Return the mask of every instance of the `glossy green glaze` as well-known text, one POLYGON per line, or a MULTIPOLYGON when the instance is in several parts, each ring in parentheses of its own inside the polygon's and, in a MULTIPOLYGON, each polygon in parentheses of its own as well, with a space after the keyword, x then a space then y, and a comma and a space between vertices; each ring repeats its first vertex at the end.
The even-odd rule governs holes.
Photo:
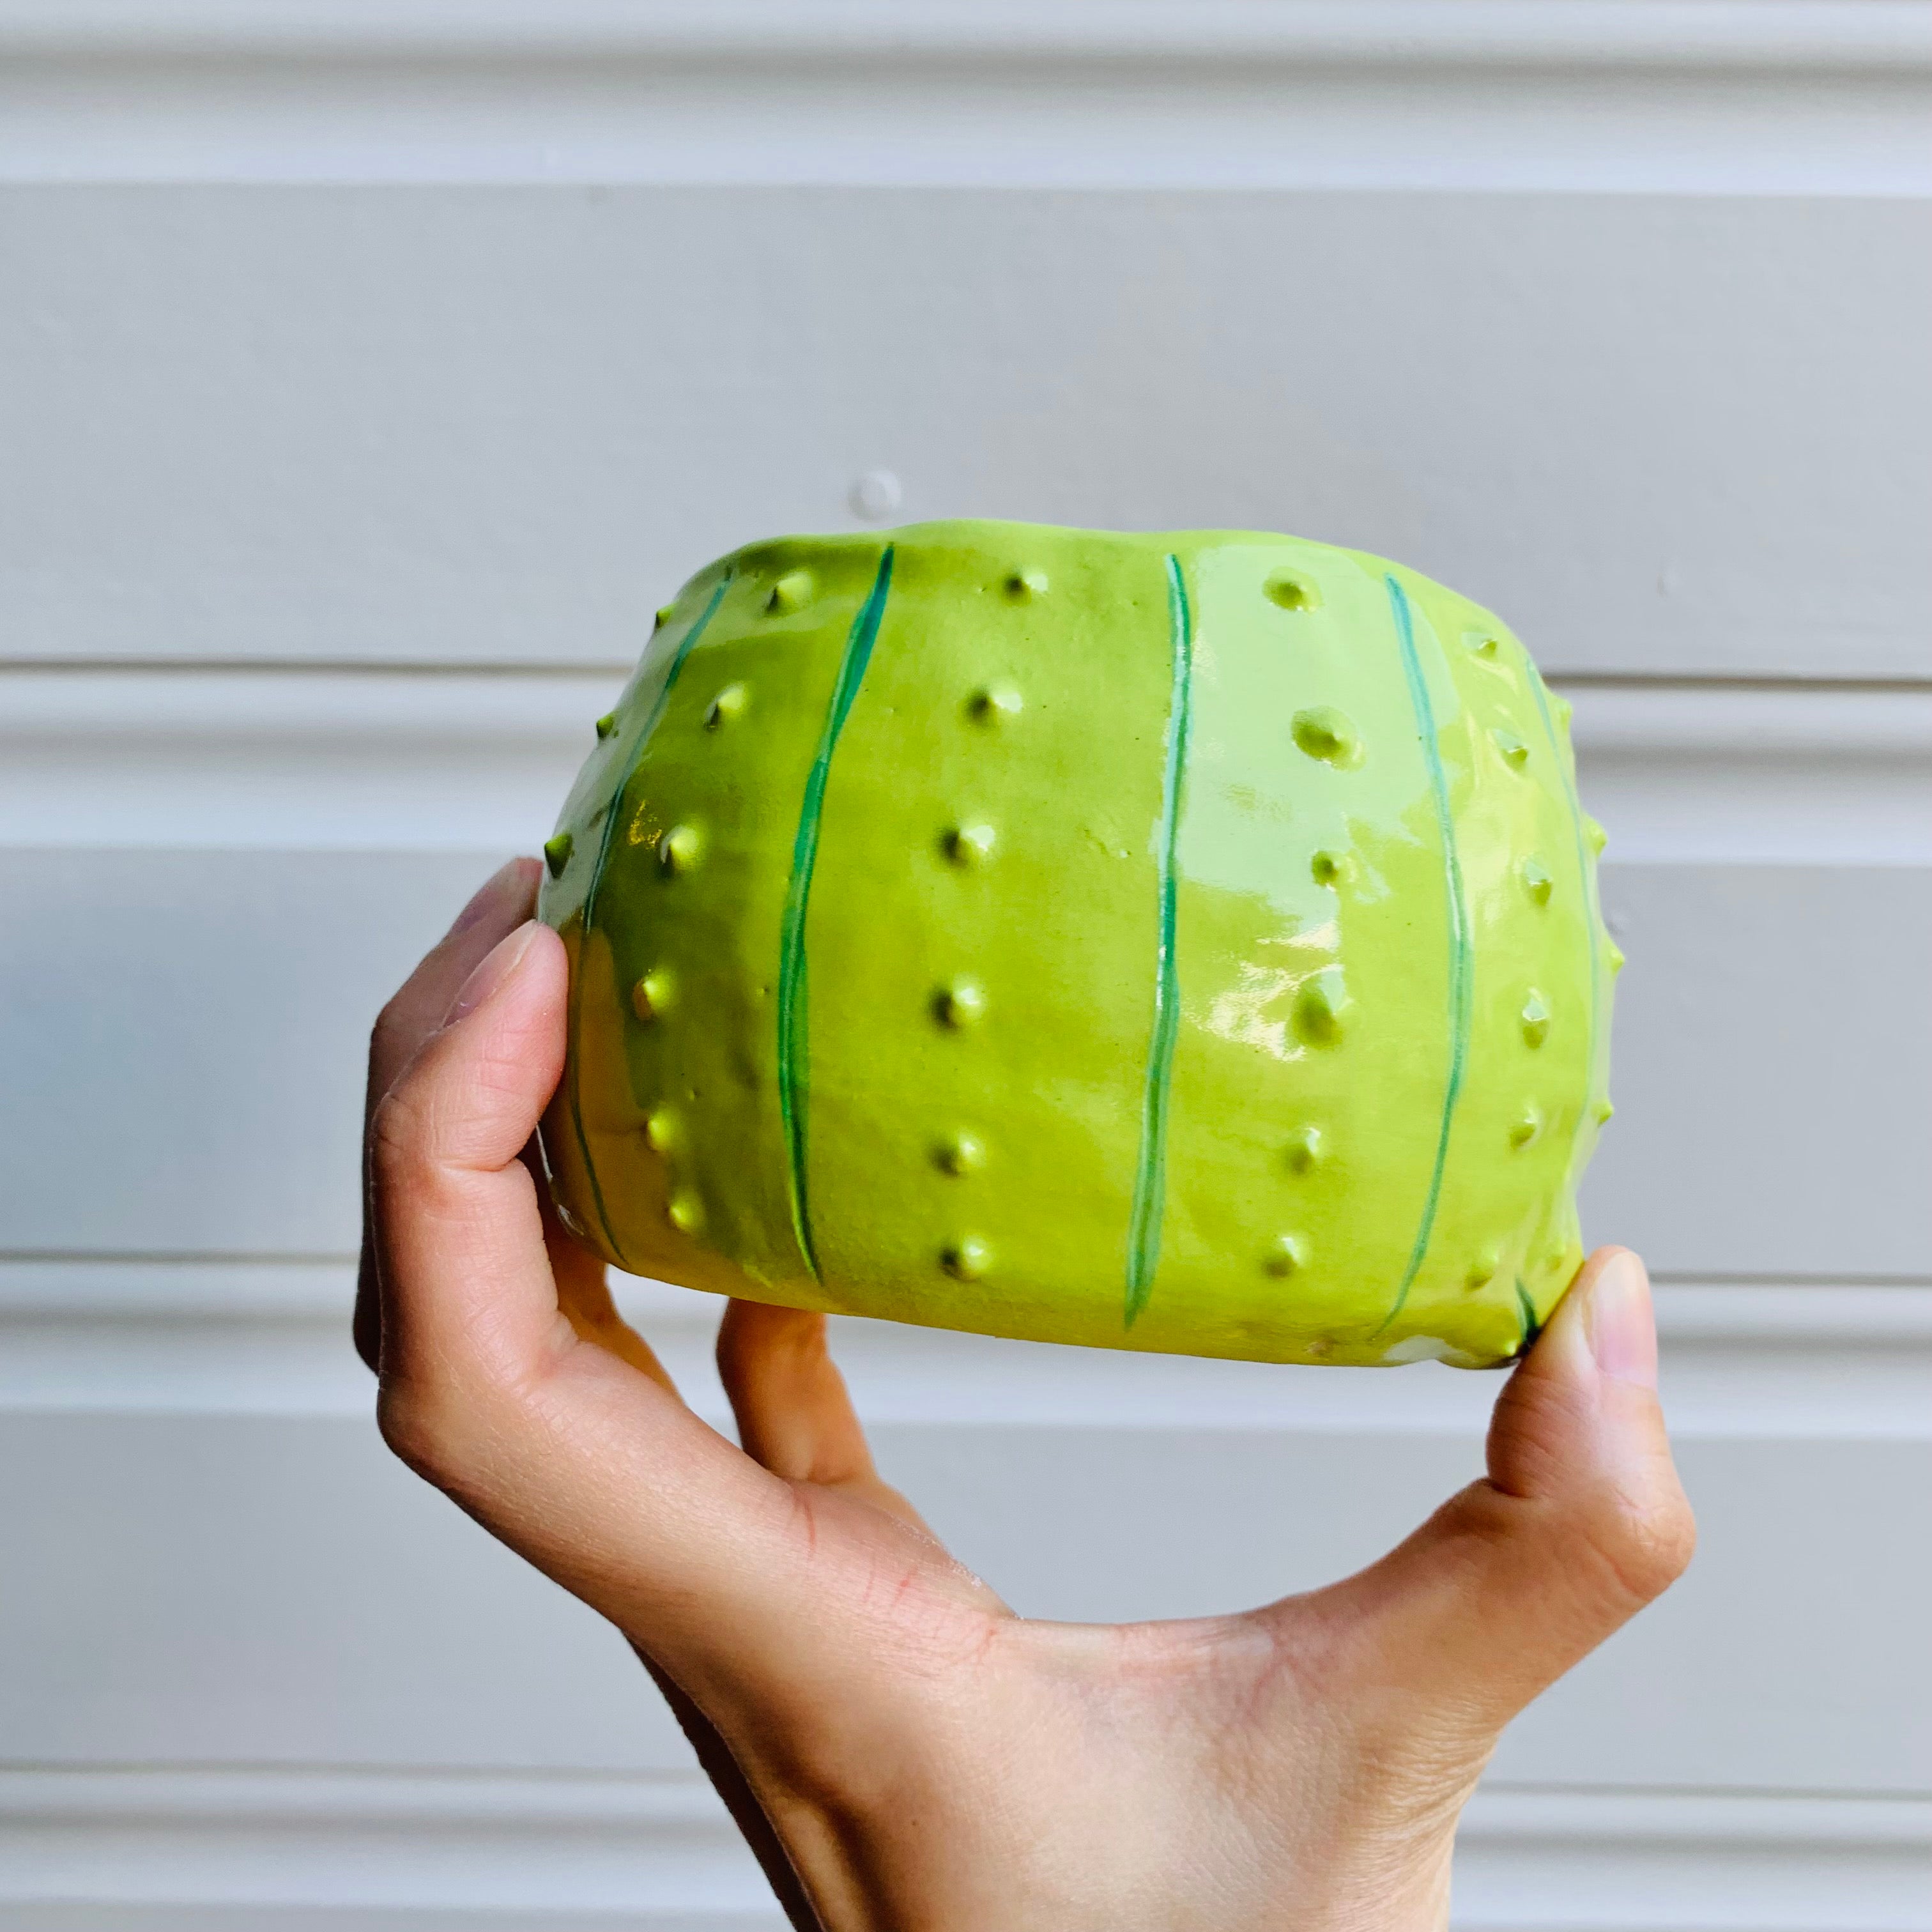
POLYGON ((1595 902, 1596 829, 1577 808, 1564 711, 1508 629, 1468 600, 1384 560, 1281 536, 1232 532, 1140 536, 964 521, 750 546, 700 574, 665 611, 635 676, 599 734, 550 843, 542 907, 572 958, 570 1055, 542 1137, 560 1209, 582 1239, 632 1271, 758 1300, 1060 1342, 1294 1361, 1499 1363, 1520 1352, 1581 1261, 1574 1192, 1603 1117, 1613 956, 1595 902))

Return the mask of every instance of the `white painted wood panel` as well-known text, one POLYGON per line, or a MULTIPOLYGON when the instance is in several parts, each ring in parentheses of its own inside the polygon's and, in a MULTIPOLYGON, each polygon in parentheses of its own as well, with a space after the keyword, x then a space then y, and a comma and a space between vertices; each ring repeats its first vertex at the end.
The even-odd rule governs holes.
MULTIPOLYGON (((75 1414, 0 1415, 0 1487, 13 1565, 34 1582, 0 1604, 6 1654, 36 1660, 0 1688, 8 1756, 32 1763, 320 1764, 671 1772, 689 1762, 682 1738, 614 1634, 506 1553, 389 1459, 367 1419, 75 1414)), ((1703 1547, 1684 1582, 1518 1720, 1495 1761, 1498 1778, 1537 1786, 1911 1793, 1932 1786, 1928 1680, 1917 1634, 1931 1579, 1923 1539, 1877 1532, 1912 1520, 1932 1476, 1932 1444, 1691 1438, 1679 1445, 1687 1485, 1705 1516, 1703 1547)), ((937 1532, 1024 1612, 1082 1618, 1208 1613, 1327 1581, 1378 1556, 1480 1468, 1480 1431, 1076 1426, 900 1422, 874 1429, 883 1470, 926 1508, 937 1532)))
POLYGON ((1932 1128, 1923 1101, 1932 1086, 1932 1013, 1914 993, 1932 956, 1932 872, 1920 868, 1605 866, 1605 916, 1635 961, 1618 982, 1612 1093, 1623 1112, 1605 1137, 1582 1196, 1592 1238, 1628 1240, 1671 1273, 1705 1275, 1923 1276, 1932 1260, 1932 1128))
POLYGON ((757 534, 851 525, 850 486, 881 468, 900 479, 903 518, 986 513, 1079 524, 1280 527, 1399 556, 1498 608, 1555 670, 1928 679, 1932 658, 1918 563, 1932 500, 1932 206, 1923 199, 1411 193, 1022 194, 932 189, 13 188, 0 191, 0 262, 19 298, 0 305, 0 395, 12 459, 0 476, 0 648, 16 658, 626 663, 670 590, 706 560, 757 534))

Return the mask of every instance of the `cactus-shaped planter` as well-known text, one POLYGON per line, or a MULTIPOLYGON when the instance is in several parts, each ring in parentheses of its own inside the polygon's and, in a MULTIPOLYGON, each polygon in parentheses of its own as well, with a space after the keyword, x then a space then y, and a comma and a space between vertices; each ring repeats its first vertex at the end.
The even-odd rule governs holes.
POLYGON ((1288 1361, 1496 1364, 1522 1351, 1581 1260, 1574 1191, 1607 1106, 1610 946, 1595 901, 1596 828, 1576 805, 1565 706, 1491 614, 1410 571, 1364 554, 1264 533, 1121 535, 995 522, 755 544, 699 573, 670 607, 564 808, 541 904, 572 958, 568 1060, 542 1135, 556 1202, 570 1228, 622 1269, 754 1300, 1055 1341, 1288 1361))

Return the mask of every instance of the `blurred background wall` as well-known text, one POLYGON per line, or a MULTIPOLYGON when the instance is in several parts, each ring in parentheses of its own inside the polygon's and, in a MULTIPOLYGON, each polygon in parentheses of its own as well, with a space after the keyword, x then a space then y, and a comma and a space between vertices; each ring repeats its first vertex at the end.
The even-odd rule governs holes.
MULTIPOLYGON (((491 865, 538 842, 658 604, 711 555, 759 534, 970 513, 1124 526, 1250 524, 1392 552, 1501 610, 1574 701, 1586 800, 1611 829, 1604 895, 1629 964, 1616 1015, 1616 1118, 1588 1186, 1586 1232, 1640 1246, 1658 1279, 1666 1399, 1705 1538, 1690 1577, 1515 1726, 1466 1825, 1457 1906, 1465 1928, 1877 1932, 1932 1926, 1925 1496, 1932 1487, 1932 8, 1856 0, 1418 0, 698 4, 3 0, 0 58, 0 1052, 10 1098, 0 1180, 0 1925, 10 1932, 448 1932, 772 1927, 770 1904, 668 1717, 617 1639, 386 1459, 347 1340, 362 1042, 376 1005, 491 865)), ((1023 1610, 1106 1618, 1224 1608, 1325 1578, 1371 1556, 1475 1471, 1494 1378, 1120 1358, 847 1324, 838 1344, 892 1477, 1023 1610)), ((710 1300, 643 1284, 628 1299, 710 1413, 710 1300)))

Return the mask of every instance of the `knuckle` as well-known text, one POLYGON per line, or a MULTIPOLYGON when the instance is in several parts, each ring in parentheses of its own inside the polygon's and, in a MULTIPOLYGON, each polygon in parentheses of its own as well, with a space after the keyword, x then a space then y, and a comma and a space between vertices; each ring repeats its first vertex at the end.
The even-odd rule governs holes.
POLYGON ((404 993, 398 993, 382 1006, 371 1029, 370 1041, 371 1065, 392 1064, 413 1042, 421 1026, 404 993))
POLYGON ((374 1175, 380 1187, 392 1188, 427 1180, 436 1166, 428 1143, 428 1123, 411 1096, 403 1090, 394 1090, 383 1096, 373 1112, 369 1126, 370 1157, 374 1175))
POLYGON ((1582 1501, 1572 1512, 1567 1527, 1574 1544, 1608 1582, 1616 1595, 1634 1610, 1653 1601, 1682 1575, 1694 1554, 1696 1539, 1694 1519, 1681 1490, 1673 1480, 1660 1486, 1655 1493, 1636 1496, 1607 1488, 1582 1501))
POLYGON ((379 1390, 376 1411, 377 1427, 387 1448, 415 1473, 439 1487, 449 1487, 458 1477, 466 1461, 459 1408, 444 1394, 419 1382, 386 1382, 379 1390))

